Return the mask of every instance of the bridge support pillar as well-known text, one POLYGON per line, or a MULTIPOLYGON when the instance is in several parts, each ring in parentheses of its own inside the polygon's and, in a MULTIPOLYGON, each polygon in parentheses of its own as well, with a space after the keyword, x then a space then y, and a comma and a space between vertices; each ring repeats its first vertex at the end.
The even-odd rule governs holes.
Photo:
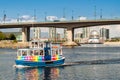
POLYGON ((26 42, 30 40, 30 28, 22 28, 22 42, 26 42))
POLYGON ((62 44, 65 46, 77 46, 77 43, 74 42, 74 28, 67 28, 67 41, 62 44))

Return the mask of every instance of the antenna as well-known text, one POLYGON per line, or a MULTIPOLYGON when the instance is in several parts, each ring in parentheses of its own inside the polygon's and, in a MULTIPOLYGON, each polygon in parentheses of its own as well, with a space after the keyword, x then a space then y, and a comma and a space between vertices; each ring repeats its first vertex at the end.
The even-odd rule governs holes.
POLYGON ((18 24, 20 20, 19 14, 17 14, 18 18, 17 19, 18 24))
POLYGON ((73 15, 74 11, 72 10, 72 21, 74 18, 73 16, 74 14, 73 15))
POLYGON ((4 24, 6 19, 5 9, 3 12, 3 18, 4 24))
POLYGON ((65 8, 63 8, 63 18, 67 17, 65 15, 65 8))
POLYGON ((34 17, 33 15, 34 20, 32 24, 33 30, 33 36, 35 40, 36 37, 36 28, 34 27, 34 23, 36 20, 36 9, 34 9, 34 17))
POLYGON ((47 17, 47 12, 44 12, 45 16, 45 21, 47 21, 46 15, 47 17))
POLYGON ((102 19, 102 9, 100 9, 100 19, 102 19))
POLYGON ((36 9, 34 9, 34 21, 36 21, 36 9))

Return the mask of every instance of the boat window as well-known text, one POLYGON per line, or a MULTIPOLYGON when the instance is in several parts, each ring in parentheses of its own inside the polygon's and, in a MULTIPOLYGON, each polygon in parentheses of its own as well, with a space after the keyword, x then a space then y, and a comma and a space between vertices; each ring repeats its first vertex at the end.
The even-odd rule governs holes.
POLYGON ((49 49, 48 51, 48 55, 51 55, 51 51, 49 49))
POLYGON ((32 47, 34 47, 34 42, 31 43, 32 47))
POLYGON ((54 56, 59 54, 58 51, 59 50, 54 50, 56 49, 52 50, 52 55, 54 56))
POLYGON ((51 47, 51 43, 50 42, 46 42, 46 47, 51 47))
POLYGON ((39 47, 42 48, 43 48, 43 44, 41 43, 39 43, 39 47))
POLYGON ((58 55, 58 50, 56 50, 56 55, 58 55))
POLYGON ((51 55, 51 50, 45 50, 45 55, 51 55))
POLYGON ((38 50, 34 50, 34 55, 39 55, 39 51, 38 50))
POLYGON ((36 41, 35 43, 35 47, 38 47, 38 43, 36 41))
POLYGON ((40 50, 40 54, 41 56, 44 55, 43 50, 40 50))
POLYGON ((59 54, 62 55, 62 49, 59 49, 59 54))
POLYGON ((34 54, 33 50, 31 50, 29 55, 31 56, 35 55, 34 54))
POLYGON ((27 56, 27 50, 23 50, 22 52, 22 56, 27 56))
POLYGON ((18 50, 17 56, 21 56, 21 50, 18 50))
POLYGON ((50 47, 50 44, 48 44, 48 47, 50 47))
POLYGON ((55 50, 52 50, 52 55, 55 56, 56 55, 55 50))

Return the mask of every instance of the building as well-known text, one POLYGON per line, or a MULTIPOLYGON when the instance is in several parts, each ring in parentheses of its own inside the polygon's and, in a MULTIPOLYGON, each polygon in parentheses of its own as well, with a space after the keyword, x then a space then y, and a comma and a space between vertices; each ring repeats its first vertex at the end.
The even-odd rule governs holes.
POLYGON ((56 39, 56 28, 52 28, 54 27, 50 28, 49 29, 49 40, 51 41, 55 41, 56 39))
MULTIPOLYGON (((86 28, 82 28, 82 35, 83 39, 88 39, 89 37, 90 31, 90 27, 84 27, 86 28)), ((81 16, 78 18, 78 20, 83 21, 83 20, 87 20, 87 17, 81 16)))
POLYGON ((58 32, 56 36, 57 40, 57 41, 61 41, 62 40, 60 32, 59 34, 58 32))
POLYGON ((77 32, 75 35, 75 41, 79 43, 81 42, 82 34, 82 32, 77 32))
POLYGON ((39 27, 35 28, 33 28, 33 35, 35 39, 40 39, 40 36, 41 32, 39 27))
POLYGON ((64 29, 64 39, 66 42, 67 38, 67 29, 64 29))
POLYGON ((99 34, 96 30, 92 30, 90 33, 89 40, 88 38, 88 43, 101 43, 100 40, 99 34))
POLYGON ((100 31, 100 39, 101 37, 104 41, 105 40, 109 39, 109 29, 103 28, 101 28, 100 31))
POLYGON ((89 38, 90 30, 90 28, 88 27, 84 28, 83 29, 83 33, 82 31, 83 35, 83 38, 89 38))

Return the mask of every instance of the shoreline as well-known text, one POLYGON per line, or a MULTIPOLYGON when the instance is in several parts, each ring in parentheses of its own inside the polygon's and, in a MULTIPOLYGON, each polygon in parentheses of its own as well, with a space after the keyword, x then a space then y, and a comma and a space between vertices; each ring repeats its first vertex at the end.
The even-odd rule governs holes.
MULTIPOLYGON (((17 42, 17 43, 10 41, 0 41, 0 48, 13 48, 11 49, 24 48, 29 47, 29 42, 17 42)), ((116 46, 120 46, 120 42, 104 42, 103 45, 116 46)))
POLYGON ((14 49, 21 48, 25 48, 29 46, 29 43, 27 42, 20 42, 14 43, 16 42, 11 42, 7 41, 9 42, 0 42, 0 48, 10 48, 14 49))
POLYGON ((112 46, 116 45, 120 45, 120 42, 105 42, 102 44, 107 45, 114 45, 112 46))

